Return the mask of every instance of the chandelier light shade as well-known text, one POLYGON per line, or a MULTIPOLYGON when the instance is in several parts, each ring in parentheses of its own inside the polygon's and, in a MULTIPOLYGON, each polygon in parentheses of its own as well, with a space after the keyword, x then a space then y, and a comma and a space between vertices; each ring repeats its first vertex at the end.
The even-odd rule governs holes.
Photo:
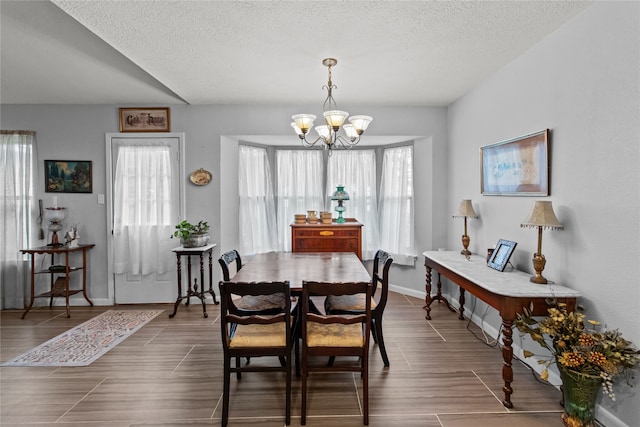
POLYGON ((367 128, 373 119, 371 116, 359 115, 349 117, 349 113, 338 109, 332 94, 332 90, 337 88, 332 81, 332 67, 337 64, 337 60, 333 58, 325 58, 322 63, 328 68, 328 82, 323 88, 327 90, 328 94, 323 105, 323 116, 325 124, 314 127, 319 137, 311 141, 307 138, 317 116, 312 114, 296 114, 291 117, 293 121, 291 125, 305 147, 313 147, 317 142, 322 142, 323 148, 329 150, 329 156, 334 148, 350 148, 358 143, 361 136, 367 128), (339 134, 341 127, 345 135, 339 134), (345 123, 348 119, 349 123, 345 123))
POLYGON ((463 199, 460 203, 459 207, 457 211, 453 216, 454 218, 459 217, 464 217, 464 233, 462 237, 463 250, 460 253, 466 256, 472 255, 468 248, 470 242, 470 238, 467 234, 467 218, 478 218, 478 214, 474 211, 472 203, 470 199, 463 199))
POLYGON ((329 127, 330 126, 324 125, 322 126, 317 126, 315 129, 319 136, 324 139, 327 140, 329 139, 331 135, 331 131, 329 127))
POLYGON ((530 278, 531 282, 539 284, 548 284, 547 279, 542 276, 542 272, 546 264, 546 260, 541 251, 542 243, 542 229, 560 230, 564 228, 557 218, 553 210, 552 201, 536 201, 533 206, 527 218, 521 223, 521 227, 534 228, 538 228, 538 242, 537 251, 533 256, 533 266, 536 274, 530 278))
POLYGON ((298 114, 292 116, 293 121, 291 124, 297 134, 306 134, 313 125, 316 118, 316 115, 306 114, 298 114))

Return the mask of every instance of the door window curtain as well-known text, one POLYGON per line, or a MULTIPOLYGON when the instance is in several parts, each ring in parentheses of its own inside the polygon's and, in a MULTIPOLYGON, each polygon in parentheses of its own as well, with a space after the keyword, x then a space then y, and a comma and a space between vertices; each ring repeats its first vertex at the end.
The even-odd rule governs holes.
POLYGON ((323 180, 323 154, 321 150, 276 150, 277 183, 276 194, 278 248, 281 252, 291 252, 291 232, 290 225, 294 220, 294 214, 306 214, 307 210, 324 211, 323 180))
POLYGON ((0 204, 0 306, 4 309, 23 309, 28 295, 25 289, 28 273, 28 264, 24 255, 20 253, 20 249, 36 246, 37 242, 35 203, 34 198, 34 186, 37 176, 37 156, 36 133, 32 131, 8 131, 3 130, 0 134, 0 185, 2 197, 0 204))
POLYGON ((376 185, 376 156, 374 150, 362 150, 342 151, 334 150, 328 162, 327 173, 327 186, 326 190, 327 210, 333 210, 337 204, 329 199, 338 185, 344 185, 346 191, 351 199, 344 203, 346 210, 343 215, 350 218, 354 218, 363 224, 362 231, 362 256, 364 260, 372 259, 379 248, 379 240, 377 206, 376 185))
POLYGON ((141 145, 119 147, 116 162, 114 181, 114 274, 129 273, 133 275, 147 275, 153 273, 163 274, 174 261, 171 250, 176 244, 170 238, 174 230, 173 219, 177 217, 174 212, 179 196, 172 194, 172 172, 169 146, 141 145))
POLYGON ((403 265, 414 265, 416 257, 414 239, 414 219, 413 152, 412 145, 384 149, 380 192, 379 211, 380 247, 391 254, 395 263, 403 265))
POLYGON ((239 145, 239 196, 240 200, 239 213, 239 250, 242 255, 249 255, 274 251, 278 248, 275 209, 272 184, 272 177, 266 149, 263 148, 239 145))

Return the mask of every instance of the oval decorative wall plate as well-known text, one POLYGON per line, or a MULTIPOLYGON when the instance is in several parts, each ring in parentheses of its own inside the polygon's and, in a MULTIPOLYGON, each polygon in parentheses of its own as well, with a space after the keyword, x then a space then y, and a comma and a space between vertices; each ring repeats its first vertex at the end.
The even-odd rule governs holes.
POLYGON ((193 184, 201 186, 206 185, 211 181, 211 177, 212 177, 210 172, 201 168, 191 173, 190 178, 190 180, 193 184))

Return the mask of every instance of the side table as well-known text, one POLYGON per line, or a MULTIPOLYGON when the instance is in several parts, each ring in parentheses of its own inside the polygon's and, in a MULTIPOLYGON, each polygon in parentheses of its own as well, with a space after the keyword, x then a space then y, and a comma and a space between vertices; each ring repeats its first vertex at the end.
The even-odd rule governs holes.
POLYGON ((198 297, 201 301, 203 309, 203 316, 207 318, 205 294, 207 293, 211 294, 214 304, 218 304, 217 298, 212 286, 213 285, 212 266, 212 251, 216 244, 210 244, 202 247, 186 248, 182 246, 172 249, 177 258, 177 275, 178 297, 174 305, 174 312, 168 316, 172 319, 176 314, 179 305, 182 300, 186 299, 186 305, 189 305, 191 296, 198 297), (199 255, 200 265, 200 287, 199 289, 197 279, 195 277, 192 285, 191 260, 192 255, 199 255), (188 280, 184 296, 182 288, 182 268, 181 257, 187 256, 187 278, 188 280), (205 292, 204 285, 204 254, 208 254, 209 289, 205 292))
POLYGON ((28 249, 22 249, 21 252, 25 254, 29 254, 31 258, 30 289, 31 287, 30 300, 30 304, 21 317, 23 319, 33 306, 35 298, 47 297, 50 298, 50 308, 54 297, 64 297, 66 301, 66 310, 67 318, 70 318, 70 313, 69 296, 82 292, 85 299, 93 307, 93 303, 89 298, 87 294, 86 280, 87 262, 87 251, 93 248, 95 244, 84 244, 71 248, 64 246, 45 246, 28 249), (51 279, 51 286, 50 291, 35 295, 35 274, 49 274, 51 279), (51 263, 49 268, 39 271, 35 271, 35 254, 51 254, 51 263), (69 289, 70 274, 78 270, 82 270, 82 289, 69 289), (71 266, 69 260, 69 254, 82 251, 82 266, 71 266), (54 264, 56 254, 65 256, 65 265, 59 265, 54 264), (57 280, 54 281, 54 275, 60 275, 57 280))

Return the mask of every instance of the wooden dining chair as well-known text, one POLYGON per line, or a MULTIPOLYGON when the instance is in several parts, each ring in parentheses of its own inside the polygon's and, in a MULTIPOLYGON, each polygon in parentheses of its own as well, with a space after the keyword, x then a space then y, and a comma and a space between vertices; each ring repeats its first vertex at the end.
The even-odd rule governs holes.
MULTIPOLYGON (((371 329, 374 340, 378 345, 385 367, 389 367, 390 363, 385 346, 382 325, 383 314, 385 309, 388 297, 389 279, 389 270, 393 260, 388 253, 382 250, 378 250, 375 255, 373 265, 371 313, 372 325, 371 329)), ((365 300, 362 294, 356 295, 328 296, 325 301, 325 312, 332 314, 355 314, 362 313, 365 309, 365 300)), ((331 359, 330 364, 334 362, 331 359)))
MULTIPOLYGON (((272 295, 248 295, 241 297, 239 302, 235 303, 243 315, 268 314, 274 314, 283 312, 286 303, 282 295, 278 294, 272 295)), ((222 254, 218 261, 221 268, 224 281, 230 281, 232 268, 234 267, 234 274, 241 270, 243 265, 241 257, 238 251, 235 249, 222 254)), ((236 361, 236 368, 240 369, 240 357, 236 361)), ((241 379, 241 371, 237 370, 237 378, 241 379)), ((250 364, 250 357, 246 357, 246 363, 250 364)))
POLYGON ((290 425, 291 403, 291 356, 292 342, 290 294, 289 282, 267 282, 237 283, 225 281, 221 281, 219 285, 221 300, 221 334, 223 347, 224 365, 223 405, 222 420, 223 427, 227 425, 229 413, 229 400, 231 373, 250 372, 281 371, 286 373, 285 419, 286 424, 290 425), (236 301, 241 301, 236 297, 253 296, 272 296, 279 295, 284 296, 285 306, 283 311, 273 314, 254 314, 248 315, 236 305, 236 301), (249 365, 232 367, 231 362, 232 357, 238 360, 243 357, 262 357, 271 356, 278 357, 281 363, 270 365, 249 365))
POLYGON ((372 285, 367 282, 335 283, 304 281, 303 285, 301 322, 302 342, 301 369, 302 390, 301 421, 302 426, 306 424, 307 399, 307 381, 310 372, 342 371, 353 372, 360 372, 363 380, 363 423, 368 426, 369 418, 368 366, 369 341, 371 320, 371 297, 372 285), (355 295, 362 294, 365 301, 365 310, 360 314, 338 315, 317 314, 310 311, 310 297, 326 297, 330 295, 355 295), (348 362, 335 366, 329 366, 325 364, 310 363, 310 358, 316 356, 354 356, 358 359, 353 363, 348 362))
MULTIPOLYGON (((286 303, 281 295, 263 295, 259 296, 247 295, 237 304, 238 308, 248 315, 255 314, 271 314, 278 313, 283 311, 286 303)), ((231 281, 231 266, 235 265, 235 272, 239 271, 243 265, 240 255, 237 250, 231 250, 221 255, 218 261, 221 267, 223 279, 225 281, 231 281)))
POLYGON ((230 271, 230 266, 235 263, 235 272, 240 271, 243 265, 240 255, 238 251, 235 249, 222 254, 218 261, 221 267, 222 272, 224 281, 229 281, 231 276, 230 271))

